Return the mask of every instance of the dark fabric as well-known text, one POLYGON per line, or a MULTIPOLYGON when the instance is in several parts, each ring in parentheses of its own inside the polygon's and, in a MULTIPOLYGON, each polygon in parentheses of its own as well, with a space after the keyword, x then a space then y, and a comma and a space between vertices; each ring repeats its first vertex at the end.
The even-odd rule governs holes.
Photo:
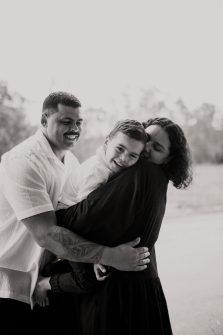
POLYGON ((89 335, 104 335, 102 334, 111 335, 117 334, 134 335, 171 335, 172 333, 165 297, 161 286, 159 278, 149 279, 142 273, 139 275, 129 275, 124 273, 120 276, 115 272, 104 285, 96 294, 83 296, 81 307, 81 318, 82 334, 89 335))
MULTIPOLYGON (((122 243, 127 242, 137 237, 141 237, 141 245, 147 246, 152 253, 153 247, 157 239, 165 210, 166 202, 166 196, 168 181, 161 168, 151 163, 140 161, 139 163, 110 179, 108 183, 93 192, 83 201, 65 210, 61 210, 57 212, 58 224, 71 230, 85 237, 89 240, 108 246, 112 247, 122 243)), ((153 254, 147 271, 151 278, 158 277, 155 254, 153 254)), ((82 268, 81 272, 85 272, 86 265, 79 263, 76 266, 71 264, 77 272, 77 267, 82 268)))
POLYGON ((42 271, 41 270, 41 275, 45 277, 48 277, 58 273, 65 273, 70 271, 71 269, 69 262, 69 261, 62 259, 58 259, 45 265, 42 271))
POLYGON ((22 334, 27 335, 32 333, 34 334, 35 323, 34 316, 29 304, 18 301, 12 299, 0 298, 0 328, 1 334, 9 335, 22 334))
POLYGON ((95 290, 100 286, 97 280, 93 271, 93 264, 82 264, 70 262, 69 271, 63 273, 59 272, 51 276, 50 281, 51 289, 52 293, 57 294, 71 293, 74 294, 85 294, 91 292, 95 290))
POLYGON ((165 209, 166 201, 166 194, 168 182, 161 168, 151 163, 141 161, 132 167, 125 170, 123 172, 109 180, 105 185, 92 192, 85 200, 65 210, 61 210, 57 212, 58 224, 71 230, 92 241, 112 247, 130 240, 138 236, 142 238, 141 245, 148 246, 150 250, 157 239, 165 209))
POLYGON ((80 317, 79 308, 80 304, 78 301, 78 295, 75 296, 63 294, 63 295, 52 294, 49 291, 50 305, 46 307, 40 307, 39 305, 35 305, 33 311, 35 323, 32 328, 34 330, 29 332, 29 334, 48 335, 52 334, 55 335, 69 334, 76 335, 80 335, 79 325, 80 317))
MULTIPOLYGON (((167 335, 172 334, 166 303, 158 276, 154 245, 158 237, 166 205, 166 196, 168 181, 161 168, 150 163, 142 161, 109 180, 107 184, 94 191, 84 200, 80 203, 57 213, 58 224, 71 230, 92 241, 112 247, 131 240, 137 237, 141 237, 141 245, 148 247, 151 253, 151 261, 146 271, 140 272, 130 272, 126 273, 114 270, 106 281, 100 284, 100 289, 94 293, 85 295, 81 300, 81 324, 84 334, 88 335, 93 334, 97 335, 121 333, 126 334, 142 334, 167 335)), ((80 267, 82 274, 89 271, 84 264, 78 263, 74 266, 80 267)), ((63 286, 69 287, 69 283, 65 282, 63 286)))
POLYGON ((94 265, 90 264, 86 264, 84 268, 79 266, 78 263, 70 262, 66 260, 59 259, 55 261, 48 264, 43 268, 42 275, 46 277, 50 277, 51 293, 56 294, 72 293, 77 294, 81 294, 85 293, 90 292, 90 287, 93 286, 93 287, 98 283, 92 270, 94 265))

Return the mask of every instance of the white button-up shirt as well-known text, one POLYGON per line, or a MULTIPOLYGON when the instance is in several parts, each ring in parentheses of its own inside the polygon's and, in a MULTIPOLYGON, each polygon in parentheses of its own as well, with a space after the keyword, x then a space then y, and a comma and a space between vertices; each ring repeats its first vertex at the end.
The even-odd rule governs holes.
POLYGON ((56 157, 41 130, 38 130, 36 134, 26 140, 2 156, 2 160, 0 166, 0 297, 5 298, 10 298, 32 304, 32 294, 36 283, 41 257, 43 250, 35 241, 25 226, 20 220, 45 212, 55 210, 64 184, 73 169, 74 171, 79 164, 73 153, 66 152, 64 164, 56 157))
POLYGON ((114 173, 109 166, 107 161, 103 147, 99 147, 96 152, 96 154, 88 159, 77 167, 77 169, 71 173, 64 186, 61 198, 60 198, 57 209, 65 208, 73 205, 81 201, 87 197, 89 193, 90 193, 101 185, 105 184, 111 175, 115 174, 114 173))

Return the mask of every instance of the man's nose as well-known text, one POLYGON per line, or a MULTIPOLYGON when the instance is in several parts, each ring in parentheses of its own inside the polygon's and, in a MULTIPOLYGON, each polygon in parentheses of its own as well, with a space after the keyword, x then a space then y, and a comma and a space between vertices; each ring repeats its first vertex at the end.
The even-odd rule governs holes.
POLYGON ((77 125, 76 124, 77 123, 72 124, 71 129, 71 130, 76 131, 80 130, 79 129, 77 125))

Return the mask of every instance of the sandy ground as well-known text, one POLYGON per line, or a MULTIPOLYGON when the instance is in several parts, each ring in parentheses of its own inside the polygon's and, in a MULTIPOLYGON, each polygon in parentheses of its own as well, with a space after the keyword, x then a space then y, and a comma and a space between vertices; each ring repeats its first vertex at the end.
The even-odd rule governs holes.
POLYGON ((195 215, 185 216, 165 219, 160 234, 156 249, 157 255, 159 273, 167 301, 174 335, 223 335, 223 213, 214 213, 216 214, 195 215))

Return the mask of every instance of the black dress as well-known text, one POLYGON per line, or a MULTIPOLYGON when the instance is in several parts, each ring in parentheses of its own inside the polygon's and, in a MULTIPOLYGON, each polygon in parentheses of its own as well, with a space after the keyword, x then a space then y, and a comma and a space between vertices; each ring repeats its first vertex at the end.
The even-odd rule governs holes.
POLYGON ((80 306, 80 321, 82 333, 86 335, 105 335, 113 334, 142 335, 146 334, 163 335, 172 334, 166 302, 158 275, 154 245, 157 240, 165 210, 168 181, 162 169, 151 163, 140 161, 134 166, 113 177, 104 185, 91 193, 88 198, 66 210, 58 212, 58 224, 79 234, 89 240, 112 247, 131 240, 137 237, 141 237, 141 246, 147 246, 151 252, 150 261, 147 270, 140 272, 123 272, 112 269, 109 278, 103 282, 97 282, 94 291, 92 288, 96 282, 92 272, 92 267, 87 264, 70 262, 73 272, 57 275, 57 285, 66 292, 72 291, 77 282, 86 284, 84 273, 88 273, 91 292, 82 296, 80 306), (79 274, 74 281, 75 273, 79 274))

